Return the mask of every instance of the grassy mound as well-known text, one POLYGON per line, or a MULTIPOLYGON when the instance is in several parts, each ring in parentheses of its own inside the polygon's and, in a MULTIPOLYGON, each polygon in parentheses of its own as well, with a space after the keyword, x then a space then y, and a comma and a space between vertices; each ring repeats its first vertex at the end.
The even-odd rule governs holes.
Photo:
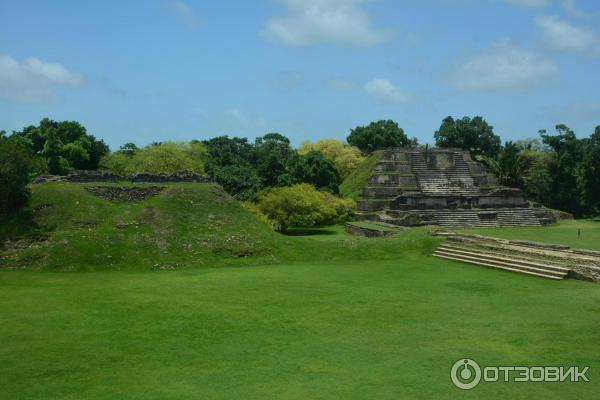
MULTIPOLYGON (((73 271, 82 270, 150 270, 190 268, 204 266, 268 264, 297 261, 343 260, 350 256, 357 260, 392 259, 401 257, 401 248, 429 253, 439 240, 428 236, 425 230, 415 230, 395 240, 372 242, 347 235, 341 227, 311 230, 311 235, 300 237, 285 236, 274 232, 216 185, 191 183, 169 184, 157 195, 137 201, 106 200, 85 189, 98 184, 47 183, 33 186, 31 208, 11 221, 0 226, 0 235, 12 237, 0 252, 0 268, 73 271)), ((124 186, 142 188, 153 185, 114 184, 105 186, 124 186)))
MULTIPOLYGON (((30 218, 29 232, 18 232, 15 227, 19 221, 8 222, 3 228, 5 236, 21 233, 21 239, 7 242, 0 265, 6 267, 26 267, 56 270, 87 269, 146 269, 150 268, 167 269, 205 264, 217 259, 224 263, 228 260, 252 256, 258 258, 270 254, 269 243, 274 241, 277 235, 243 208, 217 185, 209 184, 167 184, 159 194, 142 201, 110 201, 97 196, 86 190, 87 184, 50 183, 33 186, 31 209, 17 218, 21 220, 30 218)), ((152 185, 125 185, 131 187, 144 188, 152 185)))
POLYGON ((344 180, 340 186, 340 193, 343 197, 347 197, 356 200, 360 198, 363 189, 367 184, 375 166, 383 154, 383 151, 375 151, 364 160, 359 167, 348 176, 344 180))

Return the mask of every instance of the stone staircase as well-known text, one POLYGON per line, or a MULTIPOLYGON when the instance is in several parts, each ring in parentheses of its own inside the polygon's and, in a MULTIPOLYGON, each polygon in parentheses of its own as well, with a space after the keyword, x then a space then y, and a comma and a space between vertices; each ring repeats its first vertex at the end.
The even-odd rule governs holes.
POLYGON ((569 274, 569 269, 564 267, 540 261, 534 258, 529 258, 521 256, 508 256, 501 254, 490 252, 486 252, 454 244, 443 244, 434 251, 433 255, 437 257, 489 267, 541 277, 558 280, 564 279, 569 274))
POLYGON ((441 170, 428 165, 422 152, 411 152, 409 156, 410 161, 413 172, 417 178, 420 187, 423 193, 438 195, 445 195, 449 194, 458 195, 471 195, 478 192, 478 190, 474 183, 470 170, 467 164, 464 160, 461 154, 453 154, 453 166, 447 169, 441 170))
POLYGON ((503 227, 520 226, 542 226, 538 218, 535 214, 533 210, 529 208, 516 208, 514 209, 501 209, 497 210, 497 218, 499 222, 499 226, 503 227))
MULTIPOLYGON (((410 212, 418 214, 421 220, 428 221, 436 225, 444 227, 503 227, 526 226, 541 226, 539 220, 531 208, 512 208, 510 209, 449 209, 427 210, 415 210, 410 212)), ((389 211, 388 221, 394 224, 394 215, 399 212, 389 211)))
POLYGON ((471 234, 442 231, 433 231, 434 235, 446 238, 446 241, 435 250, 433 255, 437 257, 516 272, 553 279, 562 279, 566 277, 590 281, 600 282, 600 251, 571 248, 565 245, 542 243, 519 240, 510 240, 471 234))

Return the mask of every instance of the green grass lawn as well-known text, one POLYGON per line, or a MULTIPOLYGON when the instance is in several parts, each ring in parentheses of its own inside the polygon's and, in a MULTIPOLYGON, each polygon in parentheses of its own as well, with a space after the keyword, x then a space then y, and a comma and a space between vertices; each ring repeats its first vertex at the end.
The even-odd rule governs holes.
MULTIPOLYGON (((31 233, 48 239, 20 249, 12 244, 0 253, 0 399, 300 399, 561 398, 595 398, 600 390, 600 285, 572 280, 558 282, 434 258, 430 254, 441 239, 430 236, 425 228, 411 229, 388 238, 366 238, 347 235, 342 226, 294 231, 289 236, 277 235, 213 185, 169 185, 161 195, 140 203, 106 202, 84 191, 83 185, 53 184, 35 186, 30 214, 21 216, 31 218, 31 233), (590 366, 590 383, 484 383, 468 393, 455 388, 448 377, 452 363, 467 356, 485 365, 590 366)), ((596 248, 599 223, 576 221, 549 227, 473 231, 482 234, 570 244, 573 229, 582 225, 581 247, 596 248)), ((18 236, 18 223, 1 225, 0 234, 18 236)))
POLYGON ((366 262, 318 262, 246 267, 212 267, 183 271, 137 272, 87 272, 61 273, 12 271, 0 273, 0 370, 2 399, 266 399, 317 399, 514 398, 594 398, 600 389, 600 288, 595 284, 578 281, 552 281, 441 260, 413 252, 405 252, 394 260, 366 262), (485 365, 590 365, 590 383, 484 383, 468 393, 452 387, 448 370, 456 358, 470 357, 485 365))
POLYGON ((578 248, 600 250, 600 221, 588 220, 563 220, 558 224, 540 227, 524 227, 504 228, 500 229, 494 228, 476 228, 460 230, 461 231, 508 239, 528 240, 549 243, 563 244, 574 248, 578 248), (581 236, 577 237, 580 230, 581 236))

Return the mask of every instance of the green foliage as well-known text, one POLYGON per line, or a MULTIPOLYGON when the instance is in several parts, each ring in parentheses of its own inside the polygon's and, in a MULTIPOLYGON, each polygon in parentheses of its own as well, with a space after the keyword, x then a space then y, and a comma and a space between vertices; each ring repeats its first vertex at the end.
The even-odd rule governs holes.
POLYGON ((442 121, 441 127, 434 133, 435 142, 438 147, 452 147, 464 149, 470 151, 472 155, 482 155, 488 157, 496 157, 501 148, 501 138, 493 133, 493 126, 489 125, 482 117, 478 116, 471 118, 465 116, 461 119, 454 120, 450 115, 442 121))
POLYGON ((597 215, 600 211, 600 127, 588 138, 578 139, 573 131, 564 124, 558 124, 555 134, 549 134, 544 130, 540 130, 541 142, 534 140, 522 141, 518 145, 508 141, 496 157, 483 157, 491 171, 497 175, 503 184, 521 187, 528 198, 551 208, 568 211, 578 217, 597 215))
POLYGON ((30 194, 27 184, 29 183, 30 175, 33 171, 35 163, 31 152, 21 142, 0 138, 0 221, 5 219, 9 215, 17 211, 26 206, 29 200, 30 194))
POLYGON ((312 143, 306 140, 298 149, 298 153, 304 155, 313 151, 319 151, 328 159, 334 163, 342 178, 343 179, 358 168, 365 158, 361 154, 360 150, 356 147, 350 145, 341 141, 333 139, 325 139, 312 143))
POLYGON ((544 143, 550 147, 553 151, 554 156, 550 159, 548 172, 552 178, 549 190, 552 195, 548 204, 549 207, 568 211, 578 216, 585 214, 579 196, 578 177, 579 163, 582 161, 584 153, 583 143, 577 139, 574 132, 562 123, 556 126, 556 135, 549 135, 544 131, 540 131, 544 143))
POLYGON ((336 194, 339 193, 339 184, 341 181, 340 175, 333 162, 324 157, 322 153, 317 151, 313 151, 303 155, 295 154, 289 159, 285 174, 280 176, 279 183, 283 185, 290 185, 298 183, 309 183, 321 190, 326 190, 336 194))
POLYGON ((258 191, 263 188, 263 179, 258 175, 256 153, 254 146, 248 142, 247 138, 242 138, 223 136, 219 136, 203 142, 207 149, 207 158, 205 166, 207 174, 216 182, 223 186, 228 193, 239 200, 256 200, 258 191))
POLYGON ((555 156, 554 154, 548 151, 524 150, 521 153, 521 158, 523 159, 524 169, 522 177, 523 185, 522 187, 526 196, 530 199, 545 205, 553 203, 552 199, 554 194, 551 189, 553 177, 550 173, 550 166, 555 156))
POLYGON ((362 190, 366 186, 375 166, 381 157, 383 151, 375 151, 368 156, 350 175, 346 177, 340 186, 340 194, 344 197, 350 198, 354 200, 358 200, 362 194, 362 190))
POLYGON ((600 215, 600 126, 597 126, 594 133, 590 137, 584 144, 585 152, 579 168, 579 177, 578 184, 581 189, 581 197, 582 204, 588 215, 600 215))
POLYGON ((125 145, 118 151, 103 157, 100 163, 101 167, 123 176, 138 172, 159 173, 173 173, 179 171, 192 171, 200 174, 204 174, 204 163, 206 159, 206 149, 204 145, 198 142, 164 142, 159 144, 151 145, 141 149, 130 143, 125 145))
POLYGON ((243 165, 229 165, 219 166, 212 169, 212 179, 223 187, 226 191, 237 199, 242 201, 253 200, 257 199, 257 194, 263 187, 263 183, 261 179, 257 174, 256 170, 250 166, 242 164, 243 165))
POLYGON ((361 126, 351 129, 350 135, 347 137, 347 141, 350 145, 355 146, 365 153, 370 153, 376 150, 391 147, 403 147, 415 145, 417 144, 416 138, 409 139, 404 132, 395 121, 389 120, 378 120, 380 121, 370 123, 368 126, 361 126))
POLYGON ((42 156, 46 161, 49 173, 64 175, 72 169, 86 169, 90 170, 97 169, 101 158, 109 152, 109 148, 102 140, 98 140, 92 135, 87 134, 86 128, 76 121, 64 121, 58 122, 45 118, 40 121, 39 126, 29 126, 20 131, 14 132, 11 136, 11 140, 18 140, 29 148, 34 155, 42 156))
POLYGON ((254 146, 254 155, 257 175, 261 178, 262 182, 265 187, 272 187, 277 185, 279 181, 279 176, 285 172, 287 163, 289 159, 293 154, 289 139, 278 133, 269 133, 257 139, 254 146))
POLYGON ((260 197, 258 205, 260 212, 273 221, 278 230, 286 231, 292 228, 328 225, 344 221, 348 218, 355 205, 354 201, 347 199, 342 199, 328 193, 318 191, 310 184, 302 183, 296 185, 272 189, 260 197))
POLYGON ((208 151, 206 166, 207 173, 229 193, 239 200, 257 200, 259 192, 272 187, 290 185, 303 182, 309 183, 337 194, 340 178, 339 173, 334 164, 319 152, 312 152, 308 154, 300 155, 290 147, 289 140, 283 135, 276 133, 270 133, 259 138, 252 144, 245 138, 240 138, 224 136, 216 137, 204 142, 208 151))
POLYGON ((491 172, 495 174, 499 179, 500 183, 512 187, 523 187, 523 174, 525 165, 525 161, 521 154, 521 149, 514 143, 510 141, 504 145, 497 158, 483 156, 483 160, 491 172))

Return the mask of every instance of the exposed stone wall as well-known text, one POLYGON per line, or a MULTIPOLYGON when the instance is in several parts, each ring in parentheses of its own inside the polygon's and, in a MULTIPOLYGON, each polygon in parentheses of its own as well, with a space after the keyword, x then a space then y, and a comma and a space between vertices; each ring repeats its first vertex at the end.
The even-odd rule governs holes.
POLYGON ((181 171, 170 174, 155 174, 142 172, 123 177, 108 171, 97 170, 76 170, 66 176, 47 175, 43 175, 36 178, 33 183, 58 182, 56 181, 79 183, 114 182, 120 182, 131 181, 129 182, 148 183, 186 182, 207 183, 211 180, 206 176, 189 171, 181 171))
POLYGON ((370 237, 386 237, 391 236, 397 233, 397 231, 387 231, 375 229, 371 229, 364 227, 357 226, 350 223, 347 223, 345 226, 346 231, 351 234, 359 236, 370 237))
POLYGON ((106 200, 113 201, 130 201, 128 202, 143 201, 158 194, 166 187, 162 186, 134 187, 112 186, 88 186, 84 189, 95 195, 106 200))

